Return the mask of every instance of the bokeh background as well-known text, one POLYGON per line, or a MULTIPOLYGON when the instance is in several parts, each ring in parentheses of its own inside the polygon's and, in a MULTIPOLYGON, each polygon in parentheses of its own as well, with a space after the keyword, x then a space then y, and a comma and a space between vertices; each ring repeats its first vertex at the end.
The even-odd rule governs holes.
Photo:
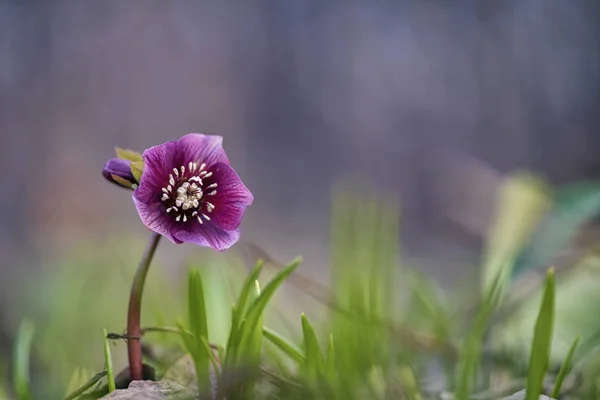
MULTIPOLYGON (((594 0, 571 2, 556 0, 480 1, 472 0, 366 1, 278 0, 236 1, 66 0, 0 0, 0 343, 8 350, 26 303, 42 314, 54 295, 31 301, 29 292, 44 293, 48 272, 60 266, 68 255, 93 253, 94 245, 117 237, 101 252, 127 254, 127 269, 132 272, 142 247, 130 247, 128 240, 144 240, 147 233, 141 225, 128 193, 104 182, 100 171, 116 146, 139 150, 194 132, 222 135, 231 162, 256 198, 243 223, 243 237, 278 259, 287 260, 300 253, 305 259, 305 273, 319 280, 326 276, 332 187, 343 179, 399 199, 403 256, 442 284, 449 285, 459 276, 477 273, 480 247, 494 206, 495 192, 502 175, 521 169, 534 170, 554 185, 600 176, 600 23, 600 4, 594 0)), ((163 243, 160 251, 166 261, 177 260, 194 249, 163 243)), ((171 275, 185 270, 170 262, 163 263, 171 275)), ((81 296, 94 296, 93 285, 81 296)), ((127 285, 130 272, 119 278, 127 285)))

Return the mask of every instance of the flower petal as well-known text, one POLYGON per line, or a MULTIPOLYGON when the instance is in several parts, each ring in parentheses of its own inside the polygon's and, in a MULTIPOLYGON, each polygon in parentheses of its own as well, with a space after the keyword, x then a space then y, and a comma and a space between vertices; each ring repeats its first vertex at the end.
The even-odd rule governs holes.
POLYGON ((175 223, 169 215, 165 212, 164 207, 160 202, 154 202, 148 203, 141 201, 137 195, 139 188, 133 192, 133 200, 138 213, 144 225, 149 229, 165 237, 175 244, 179 244, 183 243, 172 235, 172 230, 175 223))
POLYGON ((222 147, 223 136, 213 135, 206 135, 198 133, 189 133, 180 138, 177 142, 177 159, 178 165, 173 167, 177 167, 182 165, 186 166, 190 162, 204 163, 209 166, 219 163, 225 163, 229 165, 229 160, 222 147))
POLYGON ((206 247, 210 247, 217 251, 222 251, 226 250, 236 243, 240 236, 240 232, 237 230, 232 230, 230 231, 222 229, 210 223, 205 222, 202 226, 200 223, 176 226, 171 233, 173 238, 177 241, 184 242, 206 247))
POLYGON ((230 166, 229 161, 223 149, 221 136, 197 134, 187 134, 178 140, 165 143, 148 149, 143 153, 144 169, 138 188, 133 193, 134 203, 142 221, 147 228, 166 237, 172 242, 178 244, 185 242, 210 247, 218 251, 226 250, 239 240, 240 234, 238 230, 245 210, 253 201, 253 196, 230 166), (206 195, 206 201, 210 201, 215 206, 211 213, 205 207, 205 213, 211 217, 201 224, 196 221, 175 221, 172 216, 166 213, 162 190, 168 185, 173 168, 187 167, 190 162, 205 163, 207 170, 212 173, 204 182, 205 187, 216 183, 216 194, 211 196, 206 195))
POLYGON ((235 171, 228 165, 220 162, 211 168, 212 175, 212 182, 218 183, 216 195, 204 197, 216 207, 210 215, 212 222, 221 229, 228 230, 234 230, 238 228, 242 220, 243 215, 247 207, 253 203, 253 195, 243 183, 235 171))
POLYGON ((161 187, 167 184, 169 175, 171 173, 174 166, 173 157, 177 150, 178 145, 176 141, 171 141, 160 145, 154 146, 144 151, 143 155, 144 163, 144 173, 142 176, 142 181, 146 180, 149 183, 157 187, 161 187))

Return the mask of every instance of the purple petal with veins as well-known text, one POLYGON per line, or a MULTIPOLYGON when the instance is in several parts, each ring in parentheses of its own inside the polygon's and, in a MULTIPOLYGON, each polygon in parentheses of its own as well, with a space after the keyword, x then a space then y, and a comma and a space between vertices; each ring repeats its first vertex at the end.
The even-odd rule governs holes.
POLYGON ((134 203, 142 221, 149 229, 166 237, 171 241, 178 244, 186 242, 223 251, 235 244, 240 237, 239 228, 246 209, 253 201, 253 196, 230 165, 229 161, 222 147, 222 137, 192 133, 184 136, 179 140, 165 143, 146 150, 143 155, 144 161, 144 172, 138 187, 133 194, 134 203))

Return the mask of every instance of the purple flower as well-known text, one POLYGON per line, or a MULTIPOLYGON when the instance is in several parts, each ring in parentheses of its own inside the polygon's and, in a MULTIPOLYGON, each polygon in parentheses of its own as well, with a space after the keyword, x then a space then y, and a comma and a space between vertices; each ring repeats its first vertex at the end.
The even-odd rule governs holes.
POLYGON ((136 181, 132 172, 131 167, 131 161, 118 158, 113 158, 108 160, 103 169, 102 173, 105 178, 111 182, 123 187, 131 189, 134 189, 137 182, 136 181))
POLYGON ((187 242, 202 246, 207 246, 221 252, 236 243, 240 235, 238 228, 246 208, 252 204, 253 197, 232 168, 222 146, 222 137, 194 133, 190 133, 175 141, 168 142, 148 149, 143 153, 144 169, 138 188, 133 192, 133 200, 143 223, 149 229, 166 237, 175 244, 187 242))

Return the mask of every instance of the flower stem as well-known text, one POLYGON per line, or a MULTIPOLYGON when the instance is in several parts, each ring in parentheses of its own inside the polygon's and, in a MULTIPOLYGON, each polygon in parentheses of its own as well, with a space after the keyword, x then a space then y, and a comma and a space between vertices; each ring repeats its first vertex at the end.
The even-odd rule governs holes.
MULTIPOLYGON (((149 267, 161 236, 157 233, 153 233, 149 241, 134 277, 133 283, 131 288, 128 312, 127 321, 127 336, 141 337, 141 302, 145 281, 149 267)), ((142 350, 141 342, 138 340, 127 340, 130 375, 131 380, 143 380, 142 350)))

